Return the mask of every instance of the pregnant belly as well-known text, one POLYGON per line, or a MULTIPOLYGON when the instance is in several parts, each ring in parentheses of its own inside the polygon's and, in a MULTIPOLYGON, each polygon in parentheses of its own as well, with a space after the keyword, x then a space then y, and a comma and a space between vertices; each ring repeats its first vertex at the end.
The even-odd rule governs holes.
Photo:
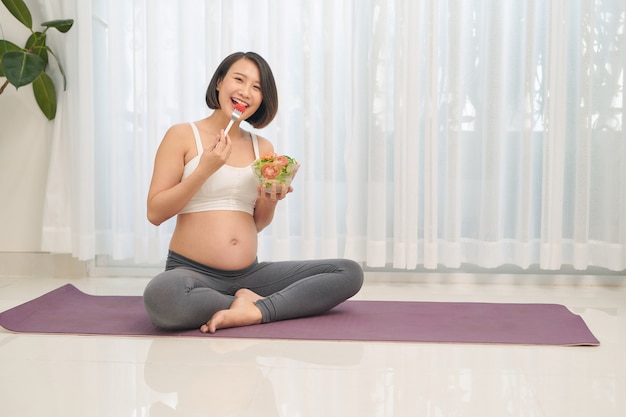
POLYGON ((170 245, 171 250, 205 265, 218 269, 229 270, 238 270, 247 267, 255 260, 257 253, 257 232, 253 217, 245 212, 221 211, 203 212, 182 214, 178 216, 175 230, 170 245))

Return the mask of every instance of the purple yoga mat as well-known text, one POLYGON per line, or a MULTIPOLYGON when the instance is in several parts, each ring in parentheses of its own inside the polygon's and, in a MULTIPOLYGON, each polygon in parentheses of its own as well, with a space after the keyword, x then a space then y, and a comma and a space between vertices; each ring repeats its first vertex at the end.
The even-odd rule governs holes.
POLYGON ((599 342, 590 331, 581 317, 572 313, 565 306, 554 304, 522 304, 446 302, 368 301, 347 301, 323 315, 231 329, 222 329, 211 335, 196 330, 169 332, 154 327, 146 315, 141 296, 97 296, 86 294, 69 284, 0 314, 0 326, 15 332, 97 335, 169 336, 209 337, 357 341, 468 343, 483 343, 579 346, 584 345, 597 346, 599 342))

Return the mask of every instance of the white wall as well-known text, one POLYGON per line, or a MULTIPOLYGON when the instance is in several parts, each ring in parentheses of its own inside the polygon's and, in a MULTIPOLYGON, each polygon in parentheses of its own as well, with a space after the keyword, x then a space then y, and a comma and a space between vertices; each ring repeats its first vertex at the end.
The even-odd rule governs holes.
MULTIPOLYGON (((44 198, 49 157, 48 130, 52 129, 53 123, 48 121, 37 106, 30 84, 17 90, 10 84, 0 96, 0 275, 10 276, 75 277, 85 276, 87 269, 86 263, 77 260, 68 255, 41 253, 41 234, 44 198)), ((4 6, 0 4, 0 36, 17 44, 24 44, 30 32, 9 13, 4 6)), ((38 18, 36 8, 30 7, 36 26, 42 20, 38 18)), ((5 78, 0 76, 0 83, 4 84, 5 78)))
MULTIPOLYGON (((40 250, 43 200, 48 160, 48 144, 46 138, 46 130, 50 124, 40 111, 34 99, 31 86, 25 86, 16 91, 15 87, 8 85, 0 99, 0 251, 35 252, 40 250)), ((5 38, 17 44, 24 44, 30 32, 1 5, 0 10, 0 22, 5 38)), ((5 78, 0 76, 0 83, 4 83, 5 78)))
POLYGON ((34 100, 30 86, 24 87, 16 92, 14 86, 8 86, 0 98, 0 193, 2 200, 0 207, 0 251, 40 251, 43 200, 48 160, 48 147, 45 135, 47 120, 44 116, 37 113, 39 110, 34 100))

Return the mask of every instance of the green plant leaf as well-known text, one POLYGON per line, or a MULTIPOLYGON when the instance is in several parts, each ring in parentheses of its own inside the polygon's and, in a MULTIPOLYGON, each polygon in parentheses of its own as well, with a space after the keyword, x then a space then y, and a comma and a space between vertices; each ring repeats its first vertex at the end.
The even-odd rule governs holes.
POLYGON ((4 54, 2 58, 2 66, 6 77, 9 82, 17 88, 31 83, 43 72, 46 64, 40 57, 35 54, 19 50, 17 51, 9 51, 4 54))
POLYGON ((63 19, 61 20, 56 20, 44 22, 40 25, 47 27, 52 27, 63 33, 64 33, 68 32, 71 28, 75 20, 71 19, 63 19))
POLYGON ((49 53, 55 58, 62 77, 63 79, 63 88, 65 92, 67 85, 67 83, 66 76, 62 65, 60 61, 56 55, 54 54, 50 48, 47 48, 49 53))
POLYGON ((4 77, 4 72, 3 67, 1 64, 2 58, 7 51, 23 50, 20 47, 8 41, 4 40, 0 40, 0 76, 4 77))
POLYGON ((49 60, 48 57, 48 49, 46 45, 46 34, 41 32, 33 32, 29 37, 26 43, 25 48, 28 52, 32 52, 42 58, 47 65, 49 60))
POLYGON ((46 72, 42 72, 33 82, 33 90, 36 101, 38 105, 48 120, 52 120, 56 117, 57 104, 56 89, 51 79, 46 72))
POLYGON ((20 22, 28 28, 32 30, 32 17, 30 12, 23 0, 2 0, 2 2, 13 16, 17 18, 20 22))

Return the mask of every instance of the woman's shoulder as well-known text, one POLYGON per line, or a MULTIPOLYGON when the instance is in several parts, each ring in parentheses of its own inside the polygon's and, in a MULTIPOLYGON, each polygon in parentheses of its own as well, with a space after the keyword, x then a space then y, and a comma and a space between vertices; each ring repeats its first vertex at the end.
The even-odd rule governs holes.
POLYGON ((192 128, 190 123, 178 123, 170 126, 167 130, 162 140, 159 148, 168 152, 172 152, 177 154, 181 153, 186 154, 192 146, 195 148, 192 128))
POLYGON ((190 141, 190 139, 193 144, 194 131, 193 133, 192 123, 186 122, 182 122, 170 126, 167 130, 163 139, 164 142, 171 142, 179 145, 190 141))
POLYGON ((267 154, 265 153, 273 152, 274 148, 272 143, 267 139, 264 137, 253 132, 257 139, 259 148, 259 153, 262 155, 267 154))
POLYGON ((190 122, 181 122, 170 126, 166 132, 166 136, 188 136, 193 134, 192 127, 190 122))

